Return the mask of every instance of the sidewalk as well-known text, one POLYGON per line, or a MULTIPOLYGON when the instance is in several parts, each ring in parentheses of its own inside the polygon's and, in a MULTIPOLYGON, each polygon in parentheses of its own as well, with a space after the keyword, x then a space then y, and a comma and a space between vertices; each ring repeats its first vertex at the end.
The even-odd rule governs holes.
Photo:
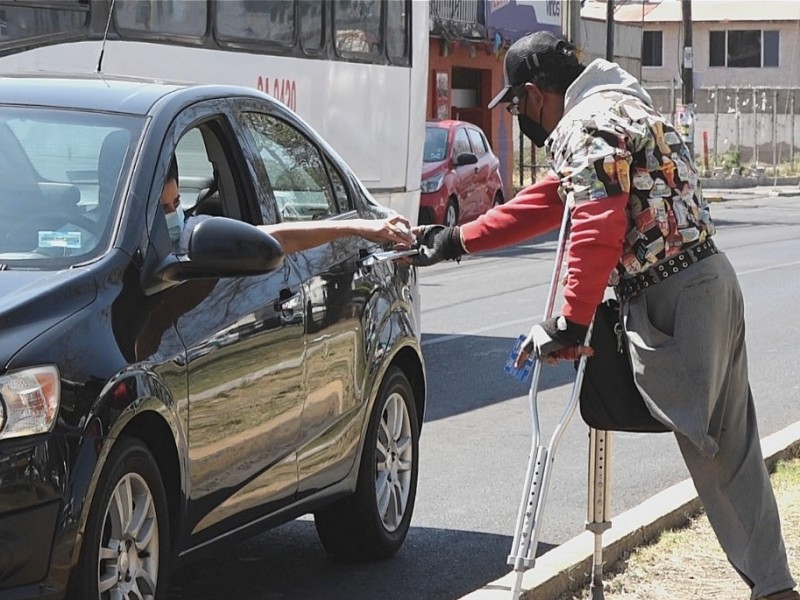
POLYGON ((765 185, 742 187, 731 187, 725 188, 719 187, 715 187, 714 184, 720 185, 721 181, 708 180, 703 185, 703 194, 707 201, 712 202, 717 202, 748 199, 756 197, 783 197, 800 196, 800 185, 765 185))
MULTIPOLYGON (((603 557, 607 571, 627 553, 652 541, 665 530, 685 527, 702 510, 692 481, 687 479, 656 495, 634 508, 619 515, 612 515, 612 527, 603 534, 603 557)), ((524 574, 522 586, 524 600, 555 600, 575 590, 588 589, 594 548, 594 535, 586 531, 539 557, 534 567, 524 574)), ((762 448, 766 463, 771 469, 776 462, 800 455, 800 421, 762 440, 762 448)), ((511 572, 462 598, 461 600, 509 600, 516 575, 511 572)), ((673 596, 672 600, 717 600, 717 598, 692 597, 685 599, 673 596)), ((787 524, 783 527, 800 527, 800 523, 787 524)), ((746 598, 746 588, 743 587, 741 597, 746 598)))

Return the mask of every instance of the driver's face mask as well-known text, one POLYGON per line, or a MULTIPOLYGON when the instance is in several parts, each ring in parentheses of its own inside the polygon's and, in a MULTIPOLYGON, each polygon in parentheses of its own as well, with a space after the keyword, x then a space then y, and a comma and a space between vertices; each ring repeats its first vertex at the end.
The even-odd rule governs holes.
POLYGON ((166 221, 170 238, 173 243, 177 243, 180 239, 183 230, 185 214, 179 205, 174 211, 165 215, 166 221))

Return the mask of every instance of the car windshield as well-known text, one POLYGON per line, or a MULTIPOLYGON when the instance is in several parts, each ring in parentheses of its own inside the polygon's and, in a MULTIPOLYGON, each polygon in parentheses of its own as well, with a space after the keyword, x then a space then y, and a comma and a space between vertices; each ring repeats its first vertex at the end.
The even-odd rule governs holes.
POLYGON ((0 107, 0 215, 0 266, 17 267, 62 268, 85 260, 102 252, 111 236, 119 191, 118 183, 125 180, 135 143, 142 129, 143 119, 127 116, 38 108, 0 107))
POLYGON ((446 159, 448 130, 438 127, 430 126, 426 128, 426 136, 425 141, 423 162, 438 162, 446 159))

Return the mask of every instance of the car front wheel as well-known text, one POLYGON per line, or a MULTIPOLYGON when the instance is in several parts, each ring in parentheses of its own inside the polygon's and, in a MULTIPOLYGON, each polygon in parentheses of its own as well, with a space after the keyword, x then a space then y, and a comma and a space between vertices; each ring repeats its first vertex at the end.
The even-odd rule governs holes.
POLYGON ((392 367, 387 373, 375 403, 368 428, 361 460, 356 491, 353 495, 315 513, 315 525, 324 547, 332 554, 346 560, 372 560, 390 557, 401 547, 408 531, 415 501, 418 473, 419 429, 413 392, 406 376, 399 368, 392 367))
POLYGON ((133 438, 121 438, 111 452, 99 480, 89 515, 79 563, 73 576, 70 596, 87 600, 113 600, 134 598, 144 600, 156 600, 166 597, 167 591, 169 544, 168 512, 165 492, 157 465, 149 449, 141 442, 133 438))
POLYGON ((448 202, 445 211, 443 223, 446 226, 455 226, 458 221, 458 214, 457 201, 452 197, 448 202))

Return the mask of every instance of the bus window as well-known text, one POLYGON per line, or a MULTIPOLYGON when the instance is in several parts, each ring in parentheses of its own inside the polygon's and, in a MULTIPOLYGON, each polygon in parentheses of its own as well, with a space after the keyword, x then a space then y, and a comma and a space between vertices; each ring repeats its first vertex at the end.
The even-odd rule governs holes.
POLYGON ((206 3, 193 0, 116 0, 114 7, 115 24, 118 31, 142 32, 157 35, 161 34, 202 37, 206 34, 207 20, 206 3))
POLYGON ((393 64, 404 65, 409 65, 409 54, 408 17, 409 13, 406 1, 393 1, 386 4, 387 15, 386 40, 388 57, 393 64))
POLYGON ((293 47, 295 40, 295 31, 294 2, 283 0, 228 0, 216 3, 216 30, 218 38, 223 41, 239 40, 265 42, 286 47, 293 47))
POLYGON ((300 17, 301 43, 303 51, 310 54, 315 54, 320 52, 324 44, 324 39, 323 16, 324 6, 322 0, 298 0, 300 12, 300 17))
POLYGON ((335 196, 319 151, 304 135, 285 122, 269 115, 251 112, 244 114, 245 124, 251 133, 269 179, 280 216, 282 221, 301 221, 325 218, 338 213, 335 196))
POLYGON ((87 2, 74 0, 55 3, 49 6, 42 2, 32 2, 28 3, 36 6, 26 6, 26 2, 15 2, 10 5, 6 2, 0 3, 0 45, 7 42, 58 35, 60 38, 65 34, 77 32, 85 28, 87 24, 89 15, 87 2))
POLYGON ((339 55, 374 60, 380 57, 382 52, 381 25, 381 7, 383 3, 366 0, 357 1, 345 0, 336 0, 334 7, 334 31, 336 50, 339 55))

